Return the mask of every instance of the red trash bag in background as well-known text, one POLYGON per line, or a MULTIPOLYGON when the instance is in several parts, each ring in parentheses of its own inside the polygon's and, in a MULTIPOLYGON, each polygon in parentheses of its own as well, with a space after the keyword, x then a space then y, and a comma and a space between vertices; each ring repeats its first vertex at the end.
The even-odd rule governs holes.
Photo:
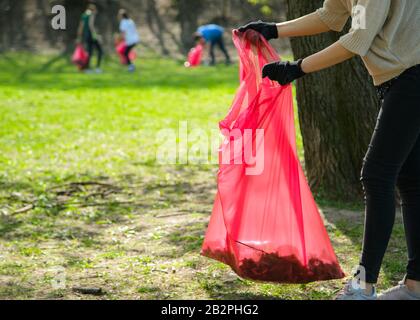
POLYGON ((185 67, 189 68, 190 67, 196 67, 200 65, 201 65, 203 52, 204 48, 202 44, 198 44, 195 48, 191 49, 188 56, 188 60, 189 61, 185 62, 185 67))
MULTIPOLYGON (((116 52, 117 52, 121 62, 121 64, 126 65, 128 64, 128 62, 125 56, 125 52, 127 48, 125 41, 121 41, 123 42, 116 43, 116 48, 115 46, 116 52)), ((129 57, 131 61, 134 61, 137 57, 135 50, 131 50, 129 54, 129 57)))
POLYGON ((78 45, 77 45, 72 57, 72 62, 77 66, 79 70, 83 70, 86 69, 88 63, 89 55, 81 44, 80 44, 78 45))
POLYGON ((240 56, 240 86, 229 114, 220 124, 225 141, 220 150, 220 168, 218 176, 218 191, 210 223, 202 250, 203 255, 231 266, 236 273, 243 278, 258 281, 281 283, 302 284, 318 281, 340 279, 345 276, 338 262, 322 219, 306 179, 297 155, 296 138, 292 90, 291 86, 282 86, 267 79, 261 79, 262 68, 265 64, 279 59, 277 53, 262 36, 254 31, 248 31, 244 34, 235 31, 233 39, 240 56), (256 132, 263 130, 263 138, 256 132))

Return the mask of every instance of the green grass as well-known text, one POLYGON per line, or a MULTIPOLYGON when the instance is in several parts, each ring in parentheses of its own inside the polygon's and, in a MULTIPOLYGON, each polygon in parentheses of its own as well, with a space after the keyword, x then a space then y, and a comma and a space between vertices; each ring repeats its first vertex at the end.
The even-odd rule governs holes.
MULTIPOLYGON (((177 130, 179 121, 188 121, 190 128, 201 128, 208 133, 217 128, 217 123, 227 112, 238 84, 236 66, 187 70, 178 62, 146 56, 141 57, 139 72, 134 75, 129 74, 113 60, 107 61, 104 75, 86 75, 77 73, 67 60, 18 53, 0 56, 0 217, 0 299, 88 299, 92 298, 107 299, 329 299, 343 286, 340 281, 302 286, 285 286, 253 283, 239 279, 226 266, 200 257, 199 252, 212 207, 215 190, 216 165, 160 166, 154 161, 158 144, 155 133, 163 129, 177 130), (83 296, 72 291, 73 287, 100 287, 107 293, 102 297, 83 296), (53 286, 58 270, 63 273, 66 281, 64 289, 53 286), (29 204, 35 205, 24 212, 13 214, 29 204)), ((363 216, 361 212, 326 208, 325 212, 329 231, 341 262, 349 273, 357 261, 361 241, 363 216)), ((381 278, 385 286, 400 279, 404 271, 405 250, 402 228, 399 222, 381 278)), ((302 158, 302 139, 298 137, 298 147, 302 158)))

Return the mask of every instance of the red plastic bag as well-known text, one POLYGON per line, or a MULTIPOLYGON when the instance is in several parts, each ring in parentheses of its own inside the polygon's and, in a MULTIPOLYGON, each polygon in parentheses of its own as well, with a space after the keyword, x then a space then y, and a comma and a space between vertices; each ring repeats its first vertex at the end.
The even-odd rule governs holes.
POLYGON ((204 48, 202 44, 198 44, 195 48, 191 49, 188 56, 188 61, 184 63, 186 67, 196 67, 200 65, 202 61, 202 57, 204 48))
MULTIPOLYGON (((116 43, 116 48, 115 46, 116 52, 117 52, 121 62, 121 64, 126 65, 128 64, 128 62, 125 56, 125 52, 127 48, 125 41, 120 41, 122 42, 116 43)), ((131 50, 129 54, 129 57, 131 61, 134 61, 137 57, 135 50, 131 50)))
POLYGON ((85 49, 84 48, 80 43, 79 45, 77 45, 72 57, 72 62, 80 69, 78 70, 83 70, 87 67, 89 56, 85 49))
POLYGON ((220 125, 226 139, 220 150, 220 168, 218 176, 218 190, 212 216, 203 247, 202 254, 231 266, 238 275, 244 278, 259 281, 300 284, 323 280, 340 279, 345 276, 338 262, 319 212, 299 161, 297 153, 292 90, 291 86, 282 86, 261 76, 262 67, 267 63, 277 60, 279 56, 264 38, 252 30, 244 34, 234 32, 234 42, 240 57, 240 86, 229 114, 220 125))

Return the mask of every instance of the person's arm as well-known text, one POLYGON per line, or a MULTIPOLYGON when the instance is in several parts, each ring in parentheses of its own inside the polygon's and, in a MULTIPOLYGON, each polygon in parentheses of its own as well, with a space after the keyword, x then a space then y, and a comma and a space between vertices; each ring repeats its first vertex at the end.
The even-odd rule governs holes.
POLYGON ((122 38, 125 42, 126 37, 126 33, 123 28, 120 28, 120 34, 121 40, 122 38))
MULTIPOLYGON (((304 76, 308 73, 319 71, 343 62, 351 58, 356 55, 363 56, 367 55, 376 37, 380 32, 384 25, 391 9, 391 0, 358 0, 359 7, 352 11, 352 28, 349 33, 341 37, 336 43, 324 50, 308 57, 295 62, 274 62, 264 67, 263 74, 273 80, 277 81, 283 85, 288 84, 304 76)), ((317 11, 322 20, 329 26, 339 29, 343 27, 344 19, 338 19, 339 15, 335 14, 331 15, 328 6, 336 5, 337 2, 327 0, 324 4, 324 8, 317 11)))
POLYGON ((337 0, 325 0, 323 7, 312 13, 297 19, 281 23, 269 23, 260 21, 250 23, 238 29, 241 32, 245 32, 250 29, 254 30, 260 33, 268 40, 284 37, 295 37, 315 35, 330 31, 342 31, 351 14, 341 1, 337 0))
POLYGON ((263 78, 267 77, 272 80, 278 82, 282 85, 287 85, 295 80, 303 77, 309 73, 317 72, 341 63, 354 57, 356 54, 344 48, 338 41, 326 49, 308 57, 294 62, 284 61, 274 62, 266 65, 263 69, 263 78))
POLYGON ((95 14, 92 14, 89 19, 89 27, 92 35, 94 39, 97 39, 97 35, 95 27, 95 14))
POLYGON ((342 46, 358 55, 363 57, 367 55, 374 41, 383 28, 391 9, 392 0, 358 0, 358 7, 353 10, 352 21, 353 19, 352 27, 349 33, 343 36, 339 40, 342 46))
POLYGON ((315 35, 331 31, 330 27, 322 21, 318 13, 315 12, 297 19, 277 24, 278 37, 282 38, 289 37, 295 37, 308 36, 315 35))
POLYGON ((84 23, 80 22, 78 27, 78 31, 77 33, 78 37, 81 37, 82 36, 83 28, 83 24, 84 23))
POLYGON ((325 49, 306 58, 302 62, 301 66, 303 73, 307 74, 323 70, 341 63, 353 58, 356 54, 343 47, 340 42, 337 42, 325 49))
POLYGON ((81 42, 82 41, 83 29, 83 23, 84 22, 80 21, 77 33, 77 42, 81 42))

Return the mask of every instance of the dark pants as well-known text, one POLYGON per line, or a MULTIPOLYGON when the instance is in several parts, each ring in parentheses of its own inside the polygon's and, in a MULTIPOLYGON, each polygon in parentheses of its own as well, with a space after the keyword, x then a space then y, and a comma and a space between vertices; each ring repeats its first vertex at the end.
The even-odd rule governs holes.
POLYGON ((97 53, 97 68, 100 68, 102 60, 103 54, 103 50, 101 44, 96 40, 92 38, 94 37, 89 36, 87 37, 86 37, 84 42, 85 42, 87 53, 88 51, 89 57, 87 67, 88 68, 92 67, 90 65, 93 54, 94 49, 96 49, 97 53))
POLYGON ((230 63, 230 57, 228 52, 226 49, 225 44, 223 39, 223 35, 219 38, 215 39, 210 42, 210 49, 211 65, 215 65, 216 61, 215 54, 215 47, 218 46, 224 54, 226 58, 226 63, 230 63))
POLYGON ((126 60, 128 65, 131 65, 132 64, 132 60, 131 62, 129 55, 130 57, 130 53, 132 50, 137 45, 135 44, 128 46, 127 47, 124 53, 126 60))
POLYGON ((402 201, 402 208, 408 248, 409 261, 407 271, 408 279, 420 281, 420 65, 408 70, 399 77, 381 87, 383 102, 374 134, 367 154, 362 172, 362 180, 366 197, 366 220, 364 246, 361 264, 367 271, 367 283, 376 283, 379 275, 382 262, 391 237, 396 215, 396 187, 398 187, 402 201))

